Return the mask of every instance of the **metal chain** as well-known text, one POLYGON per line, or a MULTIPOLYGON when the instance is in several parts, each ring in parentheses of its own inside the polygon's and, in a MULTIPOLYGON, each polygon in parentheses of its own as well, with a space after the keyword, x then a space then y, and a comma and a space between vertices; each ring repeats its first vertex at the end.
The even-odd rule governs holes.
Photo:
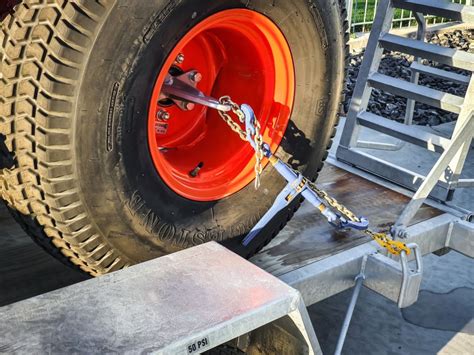
POLYGON ((322 199, 327 202, 329 206, 338 211, 342 216, 351 221, 360 222, 360 220, 357 215, 341 204, 334 198, 329 196, 326 192, 320 189, 313 182, 309 181, 308 182, 309 187, 322 199))
POLYGON ((388 250, 391 254, 396 255, 400 255, 404 251, 408 256, 410 253, 410 248, 408 248, 406 244, 400 241, 394 240, 390 238, 387 234, 383 233, 379 233, 369 230, 371 229, 367 229, 363 232, 373 238, 377 243, 388 250))
MULTIPOLYGON (((255 133, 253 137, 255 144, 255 158, 256 160, 254 169, 255 173, 255 189, 259 188, 261 184, 261 175, 263 170, 262 163, 264 156, 264 151, 262 147, 264 142, 263 137, 260 131, 262 127, 256 118, 254 125, 255 129, 255 133)), ((231 129, 239 135, 242 140, 247 141, 247 133, 249 133, 249 129, 246 131, 243 130, 238 123, 234 121, 230 115, 226 112, 218 110, 218 112, 222 119, 228 124, 231 129)), ((232 101, 229 96, 224 96, 219 99, 220 104, 231 106, 231 110, 239 119, 240 123, 245 124, 245 115, 241 109, 239 105, 232 101)))
POLYGON ((260 124, 256 119, 255 122, 255 132, 254 139, 256 147, 255 151, 255 155, 256 161, 254 169, 255 171, 255 189, 259 189, 261 182, 261 176, 263 169, 262 162, 264 157, 263 144, 263 138, 260 132, 260 124))
MULTIPOLYGON (((345 218, 351 221, 356 222, 361 222, 358 216, 346 207, 338 202, 335 198, 329 196, 325 191, 321 190, 312 182, 308 180, 308 186, 322 199, 331 207, 339 213, 345 218)), ((398 255, 404 250, 408 255, 411 251, 404 242, 396 241, 388 237, 387 234, 375 232, 369 229, 367 229, 363 232, 373 238, 377 243, 388 250, 391 254, 398 255)))
MULTIPOLYGON (((239 135, 242 140, 247 141, 246 132, 242 129, 238 123, 236 123, 228 113, 224 111, 218 110, 218 112, 221 117, 228 125, 231 129, 239 135)), ((231 107, 231 111, 236 115, 241 123, 244 123, 245 118, 244 114, 238 105, 231 100, 229 96, 224 96, 219 99, 220 104, 228 105, 231 107)))
MULTIPOLYGON (((410 250, 405 243, 391 239, 386 233, 378 233, 367 229, 363 232, 372 238, 380 245, 388 250, 391 254, 398 255, 403 251, 410 255, 410 250)), ((332 208, 338 212, 343 217, 354 222, 360 222, 359 217, 346 207, 338 202, 335 198, 331 197, 324 191, 320 189, 312 182, 308 180, 308 186, 323 200, 332 208)), ((264 152, 262 147, 263 143, 263 138, 260 132, 260 123, 255 119, 255 134, 253 138, 256 145, 256 149, 255 157, 256 157, 255 172, 256 176, 255 183, 256 190, 260 185, 260 176, 262 172, 262 161, 264 156, 264 152)), ((247 141, 247 132, 242 129, 239 124, 235 122, 229 114, 223 111, 218 110, 219 114, 232 130, 238 134, 242 140, 247 141)), ((231 110, 238 118, 241 124, 245 122, 245 115, 237 104, 231 100, 229 96, 224 96, 218 101, 223 104, 231 106, 231 110)), ((299 172, 291 168, 297 175, 299 172)))

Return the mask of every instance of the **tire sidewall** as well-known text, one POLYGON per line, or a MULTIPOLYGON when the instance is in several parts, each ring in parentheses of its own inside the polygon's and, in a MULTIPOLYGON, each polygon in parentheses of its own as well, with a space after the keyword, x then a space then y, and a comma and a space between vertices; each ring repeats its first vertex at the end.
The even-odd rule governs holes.
MULTIPOLYGON (((80 90, 74 136, 77 148, 75 154, 83 199, 97 227, 110 242, 133 260, 140 261, 211 240, 219 241, 244 235, 258 220, 272 203, 274 198, 284 185, 284 181, 268 165, 262 177, 262 189, 255 191, 252 184, 225 199, 209 202, 196 202, 179 196, 164 183, 154 167, 147 142, 148 106, 155 80, 168 54, 183 35, 196 24, 214 13, 231 8, 248 8, 264 14, 277 24, 287 39, 295 61, 297 86, 292 118, 277 154, 310 177, 315 177, 331 137, 339 105, 344 65, 344 47, 339 9, 329 1, 310 3, 304 0, 281 1, 275 7, 268 1, 190 1, 172 2, 156 0, 144 2, 137 0, 115 5, 92 48, 80 90)), ((274 220, 270 229, 274 230, 284 224, 296 206, 291 205, 274 220)))

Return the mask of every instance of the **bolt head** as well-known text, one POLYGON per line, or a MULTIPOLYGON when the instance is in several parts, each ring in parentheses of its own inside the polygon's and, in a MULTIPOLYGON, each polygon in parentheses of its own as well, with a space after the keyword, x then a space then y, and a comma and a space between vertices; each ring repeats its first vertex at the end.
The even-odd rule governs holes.
POLYGON ((179 53, 176 58, 176 60, 175 58, 176 63, 181 64, 184 62, 185 57, 183 53, 179 53))
POLYGON ((193 82, 197 83, 201 81, 202 79, 202 74, 198 72, 194 72, 192 73, 191 74, 190 78, 193 82))
POLYGON ((165 110, 159 110, 157 114, 157 117, 160 119, 164 120, 168 120, 170 118, 170 114, 165 110))
POLYGON ((195 108, 195 104, 193 103, 185 103, 185 109, 191 111, 189 110, 193 110, 195 108))

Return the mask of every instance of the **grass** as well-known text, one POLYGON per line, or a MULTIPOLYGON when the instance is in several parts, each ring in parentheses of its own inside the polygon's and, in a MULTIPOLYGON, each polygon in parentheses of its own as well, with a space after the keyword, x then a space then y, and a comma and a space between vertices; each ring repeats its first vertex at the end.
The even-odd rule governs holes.
MULTIPOLYGON (((369 31, 371 27, 371 23, 374 19, 376 7, 378 0, 353 0, 352 24, 351 32, 362 32, 369 31), (366 3, 367 5, 367 11, 366 8, 366 3)), ((396 20, 405 19, 394 23, 394 27, 406 27, 415 25, 416 21, 410 18, 412 17, 411 12, 406 10, 395 9, 394 19, 396 20)), ((439 23, 446 20, 439 17, 428 17, 428 24, 439 23)), ((451 0, 453 2, 465 4, 467 0, 451 0)))

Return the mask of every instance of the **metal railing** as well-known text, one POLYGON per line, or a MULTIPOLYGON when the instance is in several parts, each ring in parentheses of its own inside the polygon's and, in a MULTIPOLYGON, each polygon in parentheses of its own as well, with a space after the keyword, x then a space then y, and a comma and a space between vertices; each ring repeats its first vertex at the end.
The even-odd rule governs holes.
MULTIPOLYGON (((370 31, 372 25, 379 0, 346 0, 346 4, 348 11, 348 15, 350 26, 350 33, 366 32, 370 31)), ((415 26, 416 24, 416 20, 411 11, 406 10, 396 9, 392 25, 393 28, 399 28, 415 26)), ((449 19, 433 16, 426 16, 426 21, 429 25, 434 24, 450 22, 449 19)), ((474 4, 474 0, 451 0, 451 2, 472 6, 474 4)))

